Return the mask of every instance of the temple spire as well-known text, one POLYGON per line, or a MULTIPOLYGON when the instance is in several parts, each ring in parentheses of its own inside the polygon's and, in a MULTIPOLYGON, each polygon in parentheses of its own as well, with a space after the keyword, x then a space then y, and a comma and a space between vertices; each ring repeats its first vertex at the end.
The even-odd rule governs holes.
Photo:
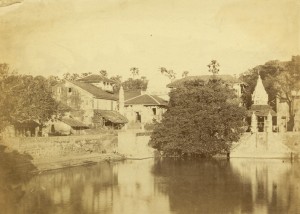
POLYGON ((264 86, 263 85, 262 80, 260 75, 259 73, 257 83, 254 91, 252 95, 252 100, 254 105, 268 105, 268 95, 266 91, 264 86))

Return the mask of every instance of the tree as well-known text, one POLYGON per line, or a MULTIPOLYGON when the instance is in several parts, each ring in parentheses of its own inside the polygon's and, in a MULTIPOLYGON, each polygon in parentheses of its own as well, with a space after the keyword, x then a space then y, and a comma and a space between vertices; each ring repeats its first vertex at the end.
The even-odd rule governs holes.
POLYGON ((207 65, 209 69, 209 73, 210 71, 213 75, 217 75, 219 72, 219 68, 220 66, 218 62, 216 61, 218 60, 211 60, 211 63, 208 65, 207 65))
POLYGON ((295 112, 294 109, 295 101, 295 97, 294 93, 300 91, 300 56, 295 56, 297 57, 292 57, 292 60, 288 62, 282 67, 277 69, 276 75, 272 76, 268 76, 268 77, 272 83, 273 82, 274 87, 277 92, 277 95, 279 99, 287 103, 289 111, 289 118, 287 130, 292 132, 294 125, 295 112))
POLYGON ((100 70, 99 72, 102 76, 107 77, 108 75, 107 71, 105 70, 100 70))
POLYGON ((187 81, 182 85, 170 92, 170 100, 168 110, 163 116, 162 122, 157 125, 153 132, 149 143, 152 147, 169 155, 175 154, 180 155, 191 154, 197 156, 211 156, 224 151, 228 152, 233 141, 237 141, 243 131, 243 118, 246 116, 244 107, 239 107, 238 104, 231 101, 237 97, 231 88, 220 80, 215 78, 206 83, 200 80, 194 81, 187 81))
POLYGON ((57 105, 56 101, 52 98, 51 87, 51 82, 47 79, 41 76, 34 77, 30 75, 20 75, 12 74, 8 73, 5 78, 0 79, 2 91, 1 95, 0 104, 1 111, 0 112, 0 129, 3 129, 6 125, 11 124, 17 121, 32 120, 38 120, 41 124, 49 120, 50 117, 57 112, 57 105))
POLYGON ((113 87, 113 91, 116 92, 118 92, 120 88, 122 80, 122 76, 118 75, 114 76, 112 76, 109 78, 115 82, 115 83, 113 87))
POLYGON ((176 78, 176 73, 172 70, 167 70, 165 67, 161 67, 160 70, 161 73, 166 76, 172 81, 176 78))
POLYGON ((184 71, 182 74, 182 78, 184 78, 188 76, 189 72, 190 71, 184 71))
POLYGON ((131 67, 130 70, 132 74, 133 79, 135 79, 138 75, 139 77, 139 69, 136 67, 131 67))
POLYGON ((68 72, 64 74, 63 73, 63 78, 70 81, 73 81, 79 78, 81 76, 79 74, 75 73, 72 74, 68 72))
POLYGON ((124 83, 123 81, 122 85, 125 91, 126 90, 143 90, 143 91, 147 89, 148 81, 148 80, 144 78, 145 79, 136 79, 131 78, 127 79, 124 83))

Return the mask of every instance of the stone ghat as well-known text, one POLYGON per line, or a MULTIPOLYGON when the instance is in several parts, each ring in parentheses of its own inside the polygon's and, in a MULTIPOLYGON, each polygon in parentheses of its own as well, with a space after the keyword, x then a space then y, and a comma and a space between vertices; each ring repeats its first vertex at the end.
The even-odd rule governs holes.
POLYGON ((252 133, 254 134, 246 133, 244 134, 238 143, 234 144, 232 149, 230 153, 230 157, 235 158, 235 157, 240 158, 298 158, 299 150, 295 148, 298 144, 300 137, 299 133, 266 133, 260 132, 262 133, 252 133))
POLYGON ((80 157, 97 156, 104 154, 114 153, 117 149, 118 139, 117 135, 111 134, 104 134, 100 135, 93 135, 71 136, 42 137, 31 137, 11 138, 7 138, 3 140, 8 152, 15 150, 22 154, 28 154, 33 158, 33 162, 39 163, 40 162, 52 162, 56 160, 76 159, 76 157, 80 157))

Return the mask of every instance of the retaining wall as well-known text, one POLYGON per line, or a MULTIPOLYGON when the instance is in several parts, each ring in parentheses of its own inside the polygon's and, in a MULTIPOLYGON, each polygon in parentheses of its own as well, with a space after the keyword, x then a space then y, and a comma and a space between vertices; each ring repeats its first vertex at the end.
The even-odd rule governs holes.
POLYGON ((148 145, 150 138, 151 132, 144 132, 140 130, 125 130, 127 131, 119 132, 118 135, 118 152, 130 158, 144 158, 153 157, 154 155, 154 149, 148 146, 148 145))
POLYGON ((42 137, 29 137, 7 138, 3 139, 4 145, 8 147, 8 150, 15 150, 21 153, 26 153, 30 155, 35 159, 56 158, 60 158, 70 156, 78 156, 93 153, 108 153, 113 152, 116 150, 118 142, 117 135, 109 134, 105 134, 101 135, 93 135, 71 136, 42 137))

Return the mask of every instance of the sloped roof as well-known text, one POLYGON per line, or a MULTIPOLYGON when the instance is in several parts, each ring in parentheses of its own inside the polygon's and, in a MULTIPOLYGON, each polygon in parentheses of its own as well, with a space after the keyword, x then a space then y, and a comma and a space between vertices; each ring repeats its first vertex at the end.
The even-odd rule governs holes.
POLYGON ((99 75, 93 74, 79 79, 77 81, 88 83, 97 83, 101 81, 105 82, 114 83, 116 82, 112 80, 107 78, 107 77, 102 76, 104 75, 99 75))
MULTIPOLYGON (((166 86, 170 88, 175 88, 182 85, 183 84, 187 81, 202 80, 206 82, 213 77, 211 76, 213 75, 200 75, 196 76, 188 76, 184 78, 176 80, 166 86)), ((242 81, 241 81, 235 77, 230 75, 217 75, 217 78, 219 78, 224 81, 227 82, 234 84, 235 83, 242 83, 242 81)))
POLYGON ((129 91, 124 91, 124 99, 127 100, 138 96, 142 94, 141 90, 131 90, 129 91))
POLYGON ((275 111, 273 110, 271 106, 267 105, 252 105, 250 109, 247 112, 247 114, 250 118, 253 112, 255 112, 255 115, 260 116, 267 116, 269 113, 270 112, 272 116, 276 116, 277 115, 275 111))
POLYGON ((168 102, 165 100, 155 95, 143 94, 144 95, 140 95, 127 100, 125 100, 125 105, 145 105, 166 106, 168 105, 168 102))
POLYGON ((120 112, 109 110, 94 110, 94 116, 93 120, 98 120, 100 118, 105 118, 107 120, 112 122, 113 123, 121 124, 128 123, 128 119, 119 113, 120 112))
POLYGON ((79 121, 72 118, 62 118, 61 121, 70 126, 73 128, 83 128, 88 129, 89 127, 85 124, 79 121))
POLYGON ((116 94, 110 93, 101 89, 91 84, 83 82, 75 81, 70 81, 70 82, 86 91, 90 93, 96 98, 101 99, 114 100, 118 100, 118 96, 116 94))

